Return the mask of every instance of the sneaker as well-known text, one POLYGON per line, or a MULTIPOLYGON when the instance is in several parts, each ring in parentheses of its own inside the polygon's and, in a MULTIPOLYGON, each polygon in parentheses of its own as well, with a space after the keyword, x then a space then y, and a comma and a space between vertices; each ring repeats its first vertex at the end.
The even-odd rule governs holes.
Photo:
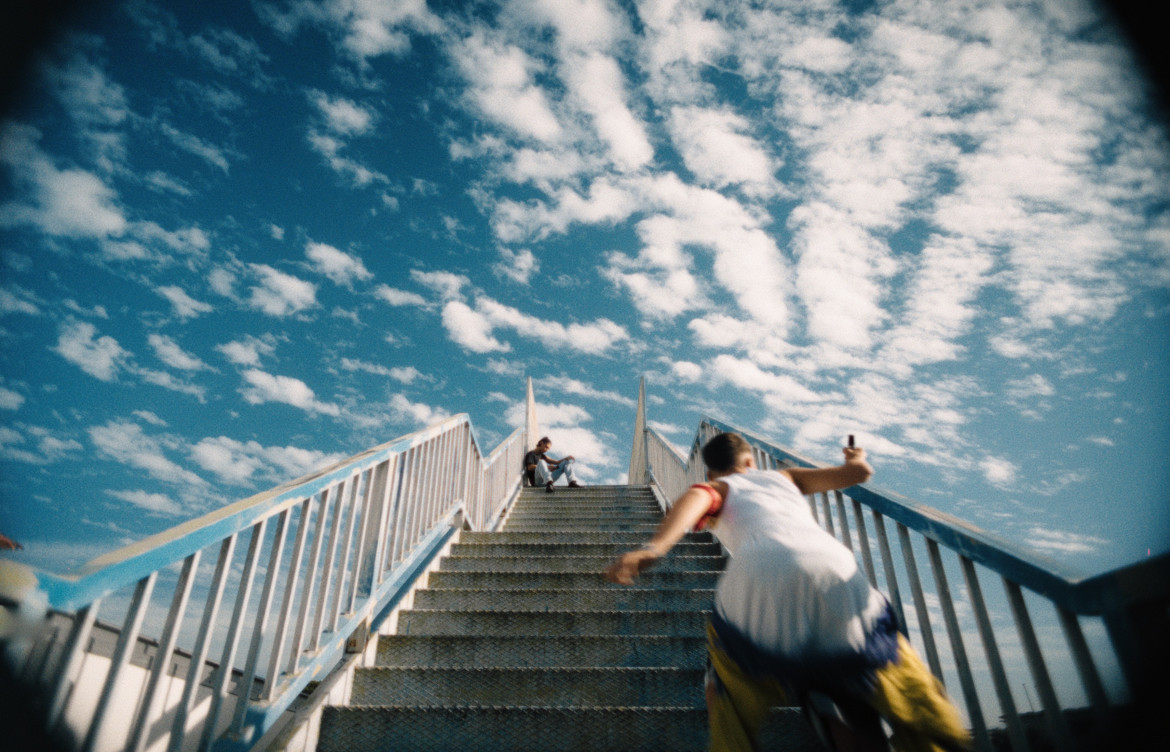
POLYGON ((553 491, 554 484, 553 481, 549 481, 546 485, 546 492, 550 493, 554 492, 553 491))
POLYGON ((581 484, 576 481, 573 481, 569 483, 569 487, 572 488, 580 488, 581 484))

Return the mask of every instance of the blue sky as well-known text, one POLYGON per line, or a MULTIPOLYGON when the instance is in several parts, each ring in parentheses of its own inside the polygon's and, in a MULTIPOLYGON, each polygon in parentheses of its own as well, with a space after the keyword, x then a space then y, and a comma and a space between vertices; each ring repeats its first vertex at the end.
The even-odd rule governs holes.
POLYGON ((103 3, 80 14, 29 72, 20 98, 0 122, 0 530, 24 543, 21 560, 59 570, 452 414, 466 412, 489 449, 522 421, 525 376, 534 378, 541 425, 561 452, 578 456, 586 483, 625 480, 639 376, 647 377, 651 423, 679 446, 688 444, 704 411, 827 462, 850 432, 871 450, 878 483, 1092 573, 1170 549, 1166 415, 1170 253, 1170 153, 1165 122, 1152 117, 1151 90, 1119 35, 1090 3, 542 0, 472 3, 278 0, 270 3, 103 3))

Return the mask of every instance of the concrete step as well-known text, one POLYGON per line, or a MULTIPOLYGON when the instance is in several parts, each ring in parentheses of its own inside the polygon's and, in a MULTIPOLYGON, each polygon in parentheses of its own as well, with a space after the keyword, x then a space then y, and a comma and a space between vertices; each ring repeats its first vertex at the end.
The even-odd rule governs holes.
MULTIPOLYGON (((556 531, 520 532, 500 531, 502 532, 463 532, 460 537, 461 544, 488 543, 613 543, 635 548, 646 542, 647 538, 639 533, 614 531, 606 532, 560 532, 556 531)), ((715 540, 709 532, 692 532, 685 535, 680 545, 687 543, 711 543, 715 540)))
MULTIPOLYGON (((613 562, 613 557, 570 556, 499 557, 483 556, 445 556, 440 567, 445 572, 463 571, 600 573, 613 562)), ((675 556, 666 558, 644 573, 643 577, 662 572, 697 572, 722 571, 727 559, 723 556, 675 556)))
POLYGON ((574 521, 615 521, 660 522, 664 516, 655 509, 634 510, 584 509, 551 510, 539 509, 518 509, 508 516, 507 524, 519 521, 532 522, 545 522, 551 524, 574 521))
POLYGON ((517 532, 530 531, 539 532, 552 530, 563 531, 591 532, 593 531, 636 532, 644 539, 650 538, 658 527, 658 523, 640 523, 636 521, 576 521, 560 522, 553 524, 542 522, 532 522, 521 521, 512 523, 506 523, 504 530, 517 532))
MULTIPOLYGON (((547 556, 573 556, 616 557, 638 546, 626 543, 471 543, 460 542, 451 547, 451 555, 499 556, 510 557, 547 556)), ((717 556, 723 554, 719 544, 713 543, 678 543, 666 558, 674 556, 717 556)))
POLYGON ((707 611, 567 611, 445 610, 416 608, 399 614, 398 634, 443 635, 566 636, 619 635, 647 635, 703 637, 705 633, 707 611))
MULTIPOLYGON (((327 707, 322 719, 318 752, 390 752, 400 750, 419 752, 460 750, 466 752, 701 752, 706 749, 708 740, 706 710, 692 707, 597 707, 593 708, 495 707, 425 707, 415 708, 327 707)), ((781 708, 772 710, 763 729, 762 748, 791 752, 824 752, 797 709, 781 708)))
MULTIPOLYGON (((506 591, 521 590, 559 590, 620 589, 625 586, 608 583, 602 578, 602 568, 589 572, 534 572, 482 571, 438 571, 429 575, 428 589, 469 589, 506 591)), ((637 582, 640 587, 656 590, 702 589, 713 590, 719 571, 695 572, 666 571, 659 569, 652 569, 643 573, 637 582)))
POLYGON ((356 672, 350 705, 399 706, 505 707, 514 706, 558 707, 651 706, 704 707, 703 669, 666 667, 640 668, 604 667, 574 668, 400 668, 379 667, 356 672))
POLYGON ((448 589, 429 588, 415 593, 415 607, 421 609, 516 611, 545 611, 574 610, 580 612, 603 611, 678 611, 699 610, 710 607, 714 600, 714 589, 702 590, 698 589, 600 588, 592 589, 542 589, 508 590, 448 589))
MULTIPOLYGON (((350 708, 327 708, 320 729, 319 751, 412 750, 621 750, 705 750, 708 730, 703 698, 707 612, 713 604, 715 584, 727 558, 709 533, 692 533, 632 588, 607 584, 600 574, 616 557, 645 543, 663 518, 647 487, 590 487, 570 489, 559 486, 550 495, 542 487, 524 489, 500 532, 464 532, 413 599, 413 608, 398 614, 397 634, 379 637, 375 665, 355 672, 350 708)), ((794 739, 811 738, 800 717, 785 711, 780 726, 794 739)), ((797 744, 783 749, 815 749, 797 744)))
POLYGON ((378 638, 376 665, 391 667, 425 666, 495 667, 640 667, 673 666, 680 668, 704 668, 706 660, 705 638, 701 636, 623 636, 607 635, 554 637, 481 635, 432 636, 411 635, 391 635, 378 638))

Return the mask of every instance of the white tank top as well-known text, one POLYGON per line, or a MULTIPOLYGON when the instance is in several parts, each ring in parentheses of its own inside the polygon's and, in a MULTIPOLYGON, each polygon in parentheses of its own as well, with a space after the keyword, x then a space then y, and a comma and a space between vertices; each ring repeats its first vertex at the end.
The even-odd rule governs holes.
POLYGON ((796 658, 806 655, 828 655, 864 650, 867 633, 887 606, 883 595, 870 587, 852 552, 816 523, 805 498, 792 481, 779 472, 751 470, 720 478, 729 490, 713 531, 732 556, 716 592, 716 609, 761 650, 796 658))

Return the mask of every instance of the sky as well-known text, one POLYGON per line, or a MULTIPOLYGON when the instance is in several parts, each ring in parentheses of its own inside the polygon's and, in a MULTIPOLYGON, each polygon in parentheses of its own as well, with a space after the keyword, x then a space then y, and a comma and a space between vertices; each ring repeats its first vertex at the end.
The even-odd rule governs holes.
POLYGON ((1035 2, 632 0, 152 2, 85 3, 28 69, 0 122, 0 530, 25 548, 8 556, 57 572, 453 414, 467 413, 486 452, 523 423, 525 378, 533 378, 540 424, 556 455, 574 454, 584 483, 625 482, 640 378, 646 377, 650 424, 677 447, 688 447, 703 413, 742 427, 820 462, 835 462, 847 433, 869 449, 876 484, 973 522, 1033 552, 1090 575, 1170 550, 1166 360, 1170 337, 1170 144, 1152 84, 1104 10, 1084 0, 1035 2))

